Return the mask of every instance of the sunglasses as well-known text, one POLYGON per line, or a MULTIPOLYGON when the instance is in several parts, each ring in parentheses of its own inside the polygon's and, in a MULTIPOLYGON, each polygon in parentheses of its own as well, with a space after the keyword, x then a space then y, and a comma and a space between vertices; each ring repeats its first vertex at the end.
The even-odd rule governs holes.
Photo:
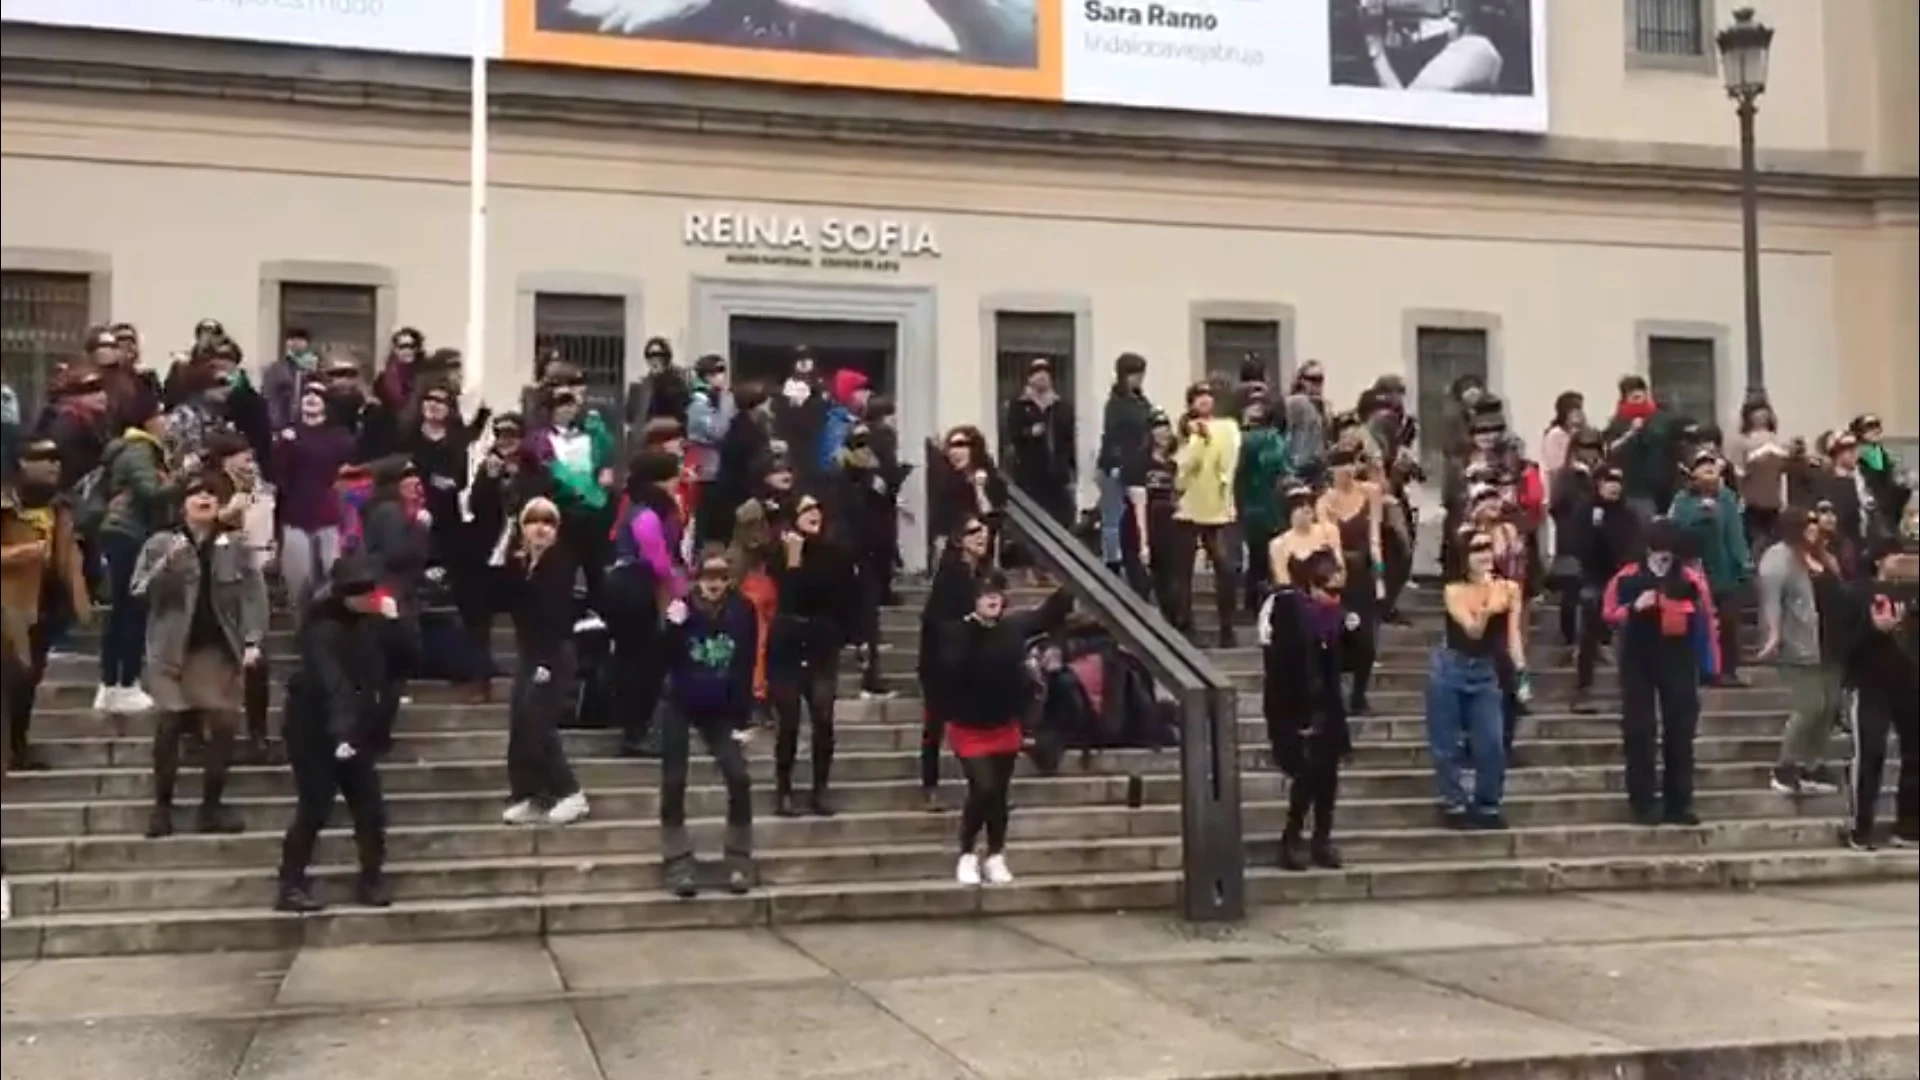
POLYGON ((965 440, 952 440, 947 445, 947 449, 952 450, 958 449, 965 450, 970 450, 972 444, 965 440))
POLYGON ((710 581, 726 581, 730 576, 730 569, 724 565, 715 565, 701 568, 697 575, 697 580, 710 581))
POLYGON ((544 515, 529 516, 523 523, 523 526, 529 526, 540 525, 556 529, 559 523, 557 519, 553 517, 544 515))
POLYGON ((808 501, 803 501, 796 508, 796 514, 805 514, 811 512, 819 511, 822 507, 818 502, 808 501))
POLYGON ((351 368, 329 369, 325 374, 327 378, 336 380, 353 378, 357 377, 359 373, 357 369, 351 368))
POLYGON ((965 528, 963 533, 968 536, 983 535, 989 532, 988 527, 983 524, 976 523, 965 528))

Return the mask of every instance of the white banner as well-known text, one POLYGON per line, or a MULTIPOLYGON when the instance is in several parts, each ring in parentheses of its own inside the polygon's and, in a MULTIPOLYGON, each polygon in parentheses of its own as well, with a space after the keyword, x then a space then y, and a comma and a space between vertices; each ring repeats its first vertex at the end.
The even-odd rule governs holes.
MULTIPOLYGON (((474 0, 0 0, 0 17, 9 20, 72 27, 360 50, 452 56, 470 56, 474 0)), ((495 23, 484 48, 489 57, 501 54, 500 0, 487 0, 495 23)))
POLYGON ((1547 130, 1545 0, 1175 0, 1167 4, 1096 0, 1064 0, 1062 55, 1065 100, 1072 102, 1276 117, 1440 127, 1541 132, 1547 130))

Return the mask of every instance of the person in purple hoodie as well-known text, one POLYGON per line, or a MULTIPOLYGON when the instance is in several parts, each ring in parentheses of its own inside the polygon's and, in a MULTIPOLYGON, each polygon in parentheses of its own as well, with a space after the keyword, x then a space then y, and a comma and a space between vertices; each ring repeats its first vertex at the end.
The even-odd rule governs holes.
POLYGON ((341 551, 341 505, 334 486, 340 469, 352 458, 356 443, 354 432, 331 421, 323 385, 310 382, 300 390, 295 423, 277 434, 273 452, 275 474, 279 479, 275 510, 281 530, 279 568, 290 597, 298 608, 315 582, 325 580, 341 551))
POLYGON ((749 774, 744 754, 744 741, 754 705, 754 672, 758 632, 757 614, 735 587, 733 569, 724 550, 712 547, 703 553, 689 597, 669 602, 666 613, 666 652, 669 671, 669 708, 662 711, 662 785, 660 801, 664 874, 668 888, 679 898, 692 898, 697 891, 693 848, 685 825, 685 798, 692 731, 698 731, 723 778, 728 793, 724 842, 727 890, 738 895, 752 889, 752 812, 749 774))

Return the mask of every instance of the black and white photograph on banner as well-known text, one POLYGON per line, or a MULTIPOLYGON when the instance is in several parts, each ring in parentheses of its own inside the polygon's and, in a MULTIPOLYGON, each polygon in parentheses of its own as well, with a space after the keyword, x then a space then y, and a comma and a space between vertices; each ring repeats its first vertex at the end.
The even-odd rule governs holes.
POLYGON ((989 67, 1036 68, 1039 62, 1036 0, 538 0, 536 26, 541 31, 835 56, 941 61, 989 67))
POLYGON ((1329 71, 1332 85, 1418 92, 1530 96, 1534 93, 1532 0, 1329 0, 1329 71))

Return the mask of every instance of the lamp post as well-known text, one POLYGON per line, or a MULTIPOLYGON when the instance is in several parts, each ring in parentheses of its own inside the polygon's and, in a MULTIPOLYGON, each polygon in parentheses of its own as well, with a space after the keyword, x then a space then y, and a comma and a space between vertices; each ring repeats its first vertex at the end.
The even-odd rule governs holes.
POLYGON ((1734 100, 1739 123, 1746 356, 1746 395, 1749 400, 1766 398, 1759 269, 1759 204, 1755 133, 1757 98, 1765 91, 1773 29, 1757 21, 1752 8, 1741 8, 1733 12, 1733 23, 1717 32, 1715 40, 1722 62, 1722 71, 1727 93, 1734 100))

